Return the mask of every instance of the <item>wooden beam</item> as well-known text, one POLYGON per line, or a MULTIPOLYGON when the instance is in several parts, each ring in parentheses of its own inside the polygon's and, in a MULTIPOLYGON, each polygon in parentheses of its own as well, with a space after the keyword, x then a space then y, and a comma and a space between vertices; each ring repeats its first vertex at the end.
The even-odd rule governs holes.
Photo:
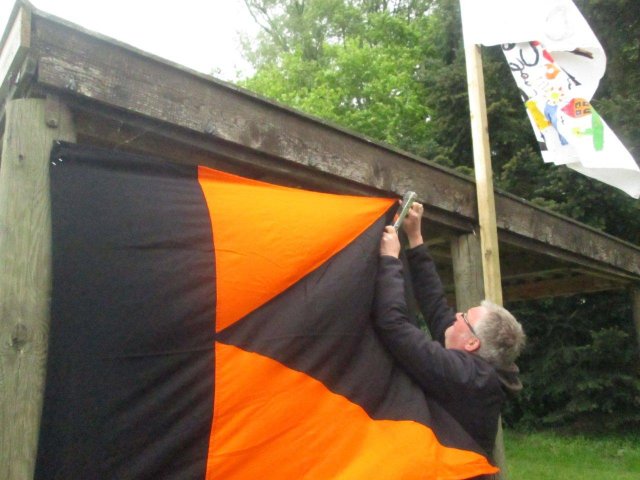
POLYGON ((69 112, 57 100, 21 99, 12 101, 7 105, 5 130, 0 173, 0 282, 0 376, 2 383, 0 390, 0 478, 8 480, 20 480, 33 478, 43 395, 49 321, 49 303, 51 287, 51 229, 49 187, 49 155, 54 140, 74 141, 73 124, 69 112))
MULTIPOLYGON (((640 248, 633 246, 629 247, 628 243, 618 239, 615 243, 608 240, 606 235, 600 231, 600 235, 592 235, 588 232, 583 232, 586 238, 592 240, 582 252, 574 248, 563 248, 542 242, 534 238, 527 238, 504 231, 499 231, 499 239, 504 243, 522 250, 548 257, 544 263, 555 260, 566 266, 579 267, 628 280, 639 279, 638 274, 634 273, 635 268, 626 269, 620 268, 612 262, 617 262, 622 256, 631 261, 636 261, 636 254, 632 253, 637 249, 640 253, 640 248), (603 252, 602 248, 609 248, 617 250, 615 258, 606 254, 602 255, 602 260, 597 259, 603 252)), ((566 225, 567 229, 571 229, 570 225, 566 225)), ((534 211, 529 213, 535 215, 534 211)))
POLYGON ((498 224, 501 228, 499 235, 501 241, 559 259, 583 265, 590 268, 598 268, 598 264, 605 268, 612 267, 622 273, 626 272, 637 278, 640 273, 640 264, 624 267, 624 261, 636 261, 634 251, 640 252, 639 247, 554 212, 548 211, 522 201, 513 201, 507 194, 496 197, 496 207, 504 220, 498 224))
POLYGON ((523 283, 518 285, 512 285, 506 284, 504 287, 504 294, 506 301, 511 302, 547 298, 553 298, 557 297, 624 289, 628 287, 628 283, 595 276, 582 275, 578 276, 549 279, 523 283))
POLYGON ((79 102, 72 97, 68 97, 77 123, 77 132, 79 141, 103 147, 151 155, 179 163, 194 165, 203 165, 263 181, 294 187, 301 187, 335 193, 345 193, 376 196, 384 194, 381 190, 318 171, 305 165, 264 154, 235 143, 227 142, 212 136, 176 129, 170 125, 155 122, 108 110, 93 103, 79 102))

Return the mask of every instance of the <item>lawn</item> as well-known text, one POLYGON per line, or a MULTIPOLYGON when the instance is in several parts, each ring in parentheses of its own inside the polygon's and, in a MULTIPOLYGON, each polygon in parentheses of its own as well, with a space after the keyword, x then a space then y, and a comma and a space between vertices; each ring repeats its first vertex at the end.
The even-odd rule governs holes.
POLYGON ((550 432, 521 433, 508 430, 504 433, 508 475, 508 480, 640 480, 640 434, 617 437, 607 436, 562 435, 550 432))

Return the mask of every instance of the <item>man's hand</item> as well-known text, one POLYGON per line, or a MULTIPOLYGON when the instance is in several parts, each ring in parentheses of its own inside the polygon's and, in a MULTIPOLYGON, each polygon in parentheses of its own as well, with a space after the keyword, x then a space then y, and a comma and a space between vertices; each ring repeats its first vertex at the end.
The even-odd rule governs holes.
POLYGON ((410 247, 412 248, 422 244, 423 242, 423 238, 421 232, 421 221, 424 209, 423 205, 417 202, 414 202, 411 207, 403 223, 403 228, 408 237, 410 247))
POLYGON ((401 247, 399 239, 394 227, 392 226, 386 226, 384 231, 382 235, 380 246, 380 256, 392 256, 398 259, 401 247))

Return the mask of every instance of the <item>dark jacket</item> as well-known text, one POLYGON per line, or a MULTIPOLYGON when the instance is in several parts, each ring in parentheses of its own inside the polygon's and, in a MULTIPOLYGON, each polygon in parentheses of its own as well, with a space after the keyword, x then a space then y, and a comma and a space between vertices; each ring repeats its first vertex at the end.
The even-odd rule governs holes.
POLYGON ((422 245, 407 252, 412 277, 415 296, 435 341, 431 340, 424 332, 410 321, 404 293, 404 282, 400 260, 387 256, 381 256, 376 284, 376 298, 374 308, 374 321, 380 337, 395 358, 420 386, 426 395, 434 399, 462 426, 487 454, 491 456, 497 431, 499 414, 505 398, 505 391, 516 391, 521 388, 515 364, 509 371, 500 371, 478 356, 461 350, 445 349, 444 344, 444 332, 455 320, 455 312, 448 306, 442 285, 426 246, 422 245))

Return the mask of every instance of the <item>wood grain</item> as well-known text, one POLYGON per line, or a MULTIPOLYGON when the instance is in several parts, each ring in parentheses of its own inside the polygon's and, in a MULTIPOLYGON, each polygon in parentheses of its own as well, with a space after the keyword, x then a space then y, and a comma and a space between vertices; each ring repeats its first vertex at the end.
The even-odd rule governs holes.
POLYGON ((49 155, 54 140, 74 141, 71 117, 62 105, 54 100, 34 99, 13 100, 7 105, 6 122, 0 172, 0 299, 0 477, 7 480, 30 479, 33 475, 42 402, 48 335, 51 282, 51 230, 49 184, 49 155))

